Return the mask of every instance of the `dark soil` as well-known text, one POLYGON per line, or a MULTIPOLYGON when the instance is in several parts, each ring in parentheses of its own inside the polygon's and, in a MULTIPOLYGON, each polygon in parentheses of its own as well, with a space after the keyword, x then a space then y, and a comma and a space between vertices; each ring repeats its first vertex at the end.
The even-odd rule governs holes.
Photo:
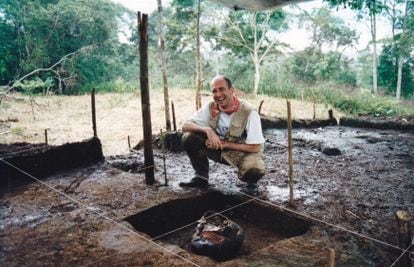
MULTIPOLYGON (((190 222, 194 220, 188 213, 197 202, 190 200, 217 191, 226 196, 247 197, 241 190, 245 184, 238 179, 234 168, 211 162, 210 188, 206 190, 181 189, 177 183, 191 178, 192 172, 188 158, 183 152, 165 152, 168 186, 164 186, 163 150, 154 149, 156 185, 146 186, 144 174, 139 169, 144 166, 142 151, 114 158, 108 158, 105 162, 63 172, 50 176, 42 181, 68 195, 64 196, 37 182, 8 191, 2 196, 0 204, 0 250, 1 266, 46 266, 50 265, 79 266, 191 266, 191 262, 203 266, 323 266, 327 263, 327 248, 335 248, 337 266, 390 266, 402 252, 397 247, 395 212, 403 209, 414 215, 414 132, 408 131, 365 129, 332 126, 327 128, 293 130, 294 192, 296 208, 289 207, 289 191, 287 137, 287 130, 266 130, 265 157, 267 173, 259 183, 259 194, 253 202, 274 209, 274 227, 279 226, 277 218, 283 217, 280 212, 309 224, 311 228, 303 234, 282 237, 262 225, 259 218, 270 216, 256 207, 257 215, 244 216, 252 204, 238 206, 236 215, 232 218, 246 228, 249 235, 237 256, 226 261, 215 261, 207 257, 194 254, 185 249, 185 239, 192 234, 196 222, 164 237, 155 243, 148 241, 160 233, 177 227, 181 222, 163 230, 159 223, 178 222, 173 215, 187 216, 182 222, 190 222), (168 213, 159 212, 152 214, 154 232, 137 230, 125 220, 164 203, 173 203, 182 199, 190 199, 188 206, 170 208, 168 213)), ((296 228, 297 223, 291 222, 292 228, 296 228)))

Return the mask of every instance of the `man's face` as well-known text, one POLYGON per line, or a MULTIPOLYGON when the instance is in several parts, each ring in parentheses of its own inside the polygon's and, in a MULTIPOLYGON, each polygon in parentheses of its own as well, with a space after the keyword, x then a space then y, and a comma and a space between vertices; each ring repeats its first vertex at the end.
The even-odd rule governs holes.
POLYGON ((233 87, 229 88, 224 78, 218 78, 214 79, 211 83, 211 90, 213 97, 215 101, 220 107, 224 109, 232 106, 233 104, 233 87))

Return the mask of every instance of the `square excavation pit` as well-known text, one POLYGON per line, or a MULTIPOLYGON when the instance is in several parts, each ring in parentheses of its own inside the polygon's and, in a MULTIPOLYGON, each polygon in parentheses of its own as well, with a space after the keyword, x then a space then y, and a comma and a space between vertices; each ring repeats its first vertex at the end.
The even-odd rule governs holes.
POLYGON ((233 255, 216 260, 221 261, 244 257, 281 240, 305 234, 310 230, 311 223, 282 211, 275 207, 253 200, 244 204, 249 198, 232 195, 226 195, 217 191, 209 191, 203 195, 190 198, 172 200, 168 202, 149 208, 143 211, 125 218, 136 230, 147 234, 155 240, 159 240, 166 243, 176 245, 192 253, 191 244, 191 239, 196 230, 197 222, 203 215, 206 211, 212 211, 219 212, 242 227, 244 231, 244 242, 238 251, 233 255))

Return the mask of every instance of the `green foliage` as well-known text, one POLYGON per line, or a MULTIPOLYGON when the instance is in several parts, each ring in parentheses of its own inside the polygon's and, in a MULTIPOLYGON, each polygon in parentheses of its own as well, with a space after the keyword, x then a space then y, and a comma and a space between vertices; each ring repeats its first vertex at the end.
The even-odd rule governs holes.
MULTIPOLYGON (((258 48, 258 54, 263 55, 273 41, 270 37, 270 32, 282 31, 288 27, 285 22, 286 14, 281 10, 277 10, 273 11, 250 12, 246 11, 229 12, 226 23, 219 33, 218 32, 216 49, 226 48, 235 55, 245 57, 250 54, 263 37, 263 40, 258 48)), ((278 50, 272 49, 273 52, 278 50)))
POLYGON ((52 78, 48 78, 44 81, 38 77, 35 78, 31 80, 26 80, 22 82, 20 82, 16 84, 16 88, 21 90, 26 94, 30 95, 42 93, 44 96, 50 89, 50 88, 54 86, 54 82, 52 78))
MULTIPOLYGON (((384 45, 381 53, 379 58, 378 73, 379 78, 378 81, 379 85, 384 87, 388 95, 395 95, 397 82, 398 55, 398 52, 394 45, 384 45)), ((414 58, 410 58, 404 62, 402 72, 402 79, 401 92, 402 96, 407 98, 413 95, 414 91, 414 58)))
POLYGON ((385 0, 324 0, 327 2, 333 7, 337 7, 342 6, 343 8, 347 8, 348 7, 354 10, 366 11, 370 13, 377 14, 381 12, 385 7, 385 0))
POLYGON ((352 86, 356 86, 356 75, 347 63, 346 58, 341 59, 341 55, 336 52, 323 53, 311 47, 295 53, 292 58, 292 63, 291 70, 296 79, 308 84, 315 84, 316 82, 333 81, 338 83, 352 86))
MULTIPOLYGON (((124 8, 108 0, 27 0, 17 1, 5 0, 0 2, 0 41, 7 44, 0 49, 0 83, 11 83, 24 75, 37 69, 49 67, 56 63, 64 56, 89 45, 95 49, 89 49, 82 54, 75 58, 70 58, 48 73, 49 76, 55 75, 65 79, 69 77, 76 82, 71 90, 76 90, 86 83, 101 82, 110 80, 115 76, 118 62, 113 60, 120 45, 118 39, 118 25, 125 22, 124 16, 132 14, 124 8)), ((34 74, 41 78, 40 74, 34 74)))
POLYGON ((306 11, 303 11, 299 18, 300 20, 300 25, 304 25, 312 34, 312 46, 320 50, 321 50, 322 45, 327 46, 332 46, 336 48, 343 47, 352 46, 356 41, 358 37, 356 30, 354 30, 345 25, 345 22, 340 18, 331 15, 331 11, 326 8, 320 8, 318 9, 313 9, 310 13, 306 11))
POLYGON ((25 128, 23 127, 15 127, 11 129, 12 134, 15 135, 23 136, 24 134, 25 128))
POLYGON ((414 114, 414 110, 410 110, 403 108, 394 98, 379 97, 371 94, 369 90, 351 91, 347 92, 344 90, 333 89, 331 86, 327 87, 320 87, 315 89, 321 92, 317 93, 322 97, 321 102, 327 103, 347 114, 371 114, 376 116, 383 115, 388 116, 397 115, 414 114))

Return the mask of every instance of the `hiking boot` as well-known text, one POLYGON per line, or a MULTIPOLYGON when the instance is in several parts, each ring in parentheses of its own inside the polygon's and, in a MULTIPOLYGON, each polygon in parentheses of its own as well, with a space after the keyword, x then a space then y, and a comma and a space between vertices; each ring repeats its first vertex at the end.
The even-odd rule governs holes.
POLYGON ((264 176, 264 171, 260 169, 256 168, 250 168, 252 169, 248 169, 241 177, 239 177, 240 180, 248 183, 249 184, 257 183, 258 180, 264 176))
POLYGON ((258 194, 258 188, 257 183, 247 183, 247 185, 242 189, 242 193, 243 192, 249 195, 253 196, 257 196, 258 194))
POLYGON ((180 181, 179 186, 183 187, 196 188, 207 188, 209 185, 208 180, 199 176, 196 176, 193 178, 188 182, 181 182, 180 181))

